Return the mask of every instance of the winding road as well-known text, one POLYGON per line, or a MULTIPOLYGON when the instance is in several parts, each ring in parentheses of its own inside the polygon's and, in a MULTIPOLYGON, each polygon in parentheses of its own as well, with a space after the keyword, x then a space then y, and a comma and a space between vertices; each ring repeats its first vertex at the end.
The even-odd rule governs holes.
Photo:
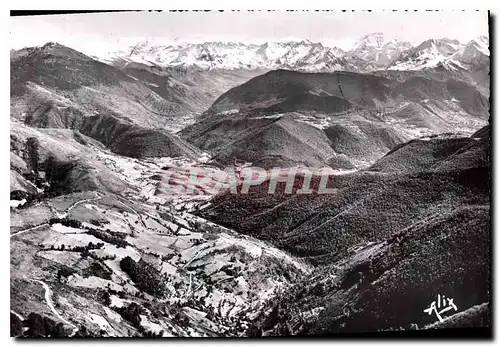
POLYGON ((47 304, 54 314, 57 317, 64 323, 72 327, 73 329, 72 334, 71 332, 70 337, 74 335, 75 335, 78 330, 78 329, 75 325, 64 318, 57 311, 54 306, 51 299, 51 290, 48 285, 44 282, 40 280, 31 280, 38 283, 39 283, 44 287, 45 291, 45 299, 47 303, 47 304))
POLYGON ((10 234, 11 239, 14 236, 27 232, 43 227, 48 226, 50 225, 48 223, 44 223, 33 227, 32 227, 22 230, 16 233, 10 234))
MULTIPOLYGON (((76 202, 72 205, 64 212, 60 216, 59 214, 59 218, 66 218, 68 214, 73 208, 82 203, 94 201, 102 199, 102 195, 98 192, 93 192, 97 195, 96 196, 95 198, 84 199, 76 202)), ((51 225, 48 223, 44 223, 25 229, 24 229, 15 233, 10 234, 11 239, 14 236, 37 229, 43 227, 51 225)))
POLYGON ((88 202, 95 201, 102 199, 102 195, 98 192, 93 192, 97 195, 96 196, 95 198, 84 199, 76 202, 72 205, 63 213, 63 217, 60 218, 66 218, 68 214, 71 210, 77 206, 82 203, 88 202))
POLYGON ((22 321, 26 320, 25 319, 25 317, 24 317, 19 313, 11 309, 10 312, 15 315, 22 321))

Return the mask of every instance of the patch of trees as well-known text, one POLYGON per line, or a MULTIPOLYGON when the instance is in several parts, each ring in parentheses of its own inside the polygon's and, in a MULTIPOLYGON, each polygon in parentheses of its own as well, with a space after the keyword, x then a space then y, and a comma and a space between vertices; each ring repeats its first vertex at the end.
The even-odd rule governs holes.
POLYGON ((105 242, 115 245, 119 248, 125 248, 129 245, 127 241, 125 241, 126 234, 117 232, 112 232, 108 229, 105 231, 103 231, 91 228, 88 228, 88 234, 92 235, 97 238, 105 242))
POLYGON ((82 224, 80 221, 72 219, 66 218, 52 218, 49 220, 49 224, 51 225, 59 223, 65 226, 79 229, 82 228, 82 224))
POLYGON ((85 246, 72 246, 74 247, 64 245, 64 244, 57 246, 52 245, 48 248, 44 249, 45 250, 67 251, 74 252, 81 252, 82 256, 86 257, 89 256, 89 251, 92 250, 99 249, 103 247, 104 247, 104 243, 97 243, 95 244, 91 242, 90 242, 85 246))
POLYGON ((10 315, 10 335, 11 337, 15 337, 22 336, 23 330, 23 323, 19 317, 11 312, 10 315))
POLYGON ((189 324, 189 320, 187 316, 182 312, 178 312, 174 317, 174 319, 177 323, 178 324, 182 326, 187 327, 189 324))
MULTIPOLYGON (((11 200, 19 200, 26 199, 26 203, 17 208, 20 209, 26 208, 37 202, 43 201, 44 200, 53 198, 62 194, 57 192, 46 191, 42 193, 29 193, 21 191, 12 191, 11 194, 11 200)), ((35 184, 39 189, 42 185, 35 182, 35 184)), ((32 174, 23 174, 24 177, 30 176, 32 174)), ((28 179, 28 181, 33 182, 33 179, 28 179)))
POLYGON ((162 255, 161 257, 162 261, 168 262, 170 260, 175 256, 177 255, 174 253, 170 253, 168 254, 162 255))
POLYGON ((51 319, 47 317, 41 315, 37 313, 31 312, 24 323, 24 325, 29 328, 24 332, 23 337, 64 337, 68 336, 68 332, 65 329, 63 323, 56 323, 51 319))
POLYGON ((68 192, 73 190, 66 180, 70 174, 77 164, 73 162, 66 163, 58 161, 55 157, 49 156, 44 163, 43 167, 45 171, 45 179, 50 185, 49 191, 55 194, 60 195, 68 192))
POLYGON ((99 256, 93 253, 89 253, 90 257, 96 260, 104 261, 107 260, 115 260, 116 258, 116 254, 110 254, 102 256, 99 256))
MULTIPOLYGON (((120 248, 126 248, 129 244, 125 239, 127 235, 122 233, 117 232, 113 232, 108 229, 105 231, 98 230, 93 228, 84 228, 81 222, 77 220, 68 218, 51 218, 48 223, 51 225, 59 223, 65 226, 74 228, 79 229, 83 228, 87 230, 87 233, 105 242, 115 245, 120 248)), ((96 244, 90 243, 84 248, 77 246, 72 248, 66 247, 63 244, 59 247, 55 247, 51 246, 50 250, 61 250, 81 252, 88 251, 94 249, 102 248, 105 244, 100 242, 96 244)), ((117 256, 110 255, 98 259, 102 260, 115 259, 117 256)))
POLYGON ((191 240, 190 238, 190 242, 194 243, 192 244, 195 245, 199 245, 203 243, 204 243, 203 239, 192 238, 191 240))
POLYGON ((105 332, 103 331, 100 332, 100 334, 98 334, 95 332, 86 328, 85 326, 81 326, 74 336, 75 337, 103 337, 103 336, 105 332))
POLYGON ((20 174, 27 180, 33 183, 36 187, 41 188, 43 187, 46 182, 46 181, 43 177, 42 178, 38 172, 25 172, 20 174))
MULTIPOLYGON (((38 188, 45 190, 40 193, 29 193, 22 198, 26 198, 27 202, 23 207, 26 207, 32 203, 59 196, 66 193, 78 191, 74 189, 68 183, 67 178, 76 165, 75 163, 64 163, 60 162, 51 155, 41 164, 38 152, 38 141, 34 138, 29 138, 25 147, 24 158, 32 171, 27 173, 21 173, 25 179, 34 184, 38 188), (45 178, 40 175, 41 171, 45 172, 45 178)), ((19 196, 20 193, 15 193, 15 196, 19 196)))
POLYGON ((119 291, 117 291, 109 287, 109 283, 108 285, 107 292, 111 295, 115 295, 119 297, 120 298, 124 299, 126 298, 126 294, 123 290, 119 291))
POLYGON ((165 278, 160 272, 150 265, 141 260, 138 262, 134 261, 131 257, 127 256, 120 261, 120 268, 129 275, 129 276, 139 289, 151 295, 159 297, 163 297, 166 291, 165 278))
MULTIPOLYGON (((194 221, 188 220, 188 224, 190 227, 192 229, 196 231, 201 231, 203 226, 203 224, 199 221, 198 220, 194 221)), ((196 214, 196 211, 193 213, 196 214)))
POLYGON ((72 275, 78 271, 75 270, 67 266, 64 266, 60 268, 57 273, 57 277, 59 281, 63 278, 66 278, 72 275))
POLYGON ((143 336, 143 337, 150 338, 159 338, 163 337, 163 330, 157 333, 148 330, 147 332, 144 328, 141 329, 139 329, 143 336))
POLYGON ((82 272, 83 277, 96 276, 107 280, 111 280, 111 276, 112 272, 108 267, 99 262, 95 261, 93 261, 90 265, 89 267, 85 268, 82 272))
POLYGON ((91 219, 90 222, 90 224, 94 225, 98 227, 100 227, 104 224, 102 222, 96 219, 91 219))
POLYGON ((231 264, 227 264, 229 265, 225 265, 219 270, 225 272, 228 276, 237 277, 240 272, 240 267, 236 266, 236 267, 231 264))
MULTIPOLYGON (((55 197, 55 194, 52 195, 48 193, 31 193, 24 191, 19 190, 15 190, 10 193, 10 200, 21 200, 25 199, 26 203, 22 205, 18 206, 18 209, 23 209, 28 207, 34 203, 49 198, 55 197)), ((23 177, 29 176, 34 174, 24 174, 23 177)), ((39 188, 42 186, 38 184, 34 184, 39 188)), ((27 181, 33 182, 32 178, 27 181)))
POLYGON ((100 289, 98 293, 98 297, 99 299, 104 305, 109 307, 110 306, 112 302, 111 299, 111 295, 109 290, 104 290, 100 289))
MULTIPOLYGON (((238 323, 240 331, 249 337, 260 337, 265 330, 267 336, 279 336, 302 335, 303 331, 305 325, 311 322, 304 319, 302 313, 304 307, 299 305, 297 298, 297 291, 303 291, 310 283, 310 278, 305 278, 304 281, 297 281, 295 285, 284 290, 279 290, 271 297, 266 300, 262 308, 257 312, 249 311, 253 314, 257 314, 255 318, 247 321, 248 326, 242 326, 238 323)), ((309 306, 316 306, 315 301, 307 300, 309 306)), ((249 312, 242 311, 239 315, 247 316, 249 312)), ((236 316, 235 319, 241 321, 241 317, 236 316)))
POLYGON ((140 315, 142 314, 146 314, 146 312, 144 308, 140 305, 134 302, 133 302, 128 305, 129 306, 124 306, 119 308, 115 308, 115 309, 125 320, 129 322, 135 327, 139 329, 141 326, 141 319, 140 315))
POLYGON ((25 156, 26 161, 30 168, 36 173, 38 173, 39 165, 39 158, 40 160, 39 153, 39 143, 38 139, 34 137, 29 137, 31 138, 28 138, 24 148, 25 156))
POLYGON ((150 177, 153 180, 157 181, 161 181, 163 178, 163 176, 158 174, 155 174, 150 177))
POLYGON ((157 333, 147 330, 141 325, 141 315, 145 315, 147 313, 145 309, 140 305, 134 302, 133 302, 126 306, 119 308, 115 308, 116 312, 118 312, 126 321, 130 322, 132 326, 133 326, 141 333, 143 337, 153 338, 162 337, 163 335, 163 330, 157 333))
POLYGON ((29 196, 30 194, 25 191, 17 190, 10 192, 10 200, 21 200, 25 199, 28 201, 29 196))
POLYGON ((81 252, 81 256, 83 257, 87 257, 90 255, 89 252, 91 250, 104 248, 104 243, 101 242, 96 244, 89 242, 87 246, 82 246, 84 247, 78 246, 74 247, 70 250, 72 251, 81 252))

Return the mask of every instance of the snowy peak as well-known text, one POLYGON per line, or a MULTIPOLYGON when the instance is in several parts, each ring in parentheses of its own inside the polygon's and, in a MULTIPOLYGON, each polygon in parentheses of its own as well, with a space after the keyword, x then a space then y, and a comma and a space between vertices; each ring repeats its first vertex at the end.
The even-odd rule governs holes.
POLYGON ((446 57, 451 55, 457 51, 460 45, 459 41, 455 40, 443 39, 431 39, 423 42, 415 48, 414 53, 415 56, 423 55, 424 54, 441 55, 446 57))
MULTIPOLYGON (((271 41, 260 44, 244 44, 240 42, 218 42, 192 43, 172 45, 151 45, 144 41, 134 46, 129 50, 130 54, 124 57, 123 52, 117 52, 116 57, 132 61, 144 63, 152 63, 162 66, 183 66, 188 67, 192 66, 211 69, 305 69, 309 71, 323 70, 327 66, 331 69, 345 69, 340 58, 346 53, 335 47, 326 47, 319 43, 315 43, 308 40, 286 40, 284 41, 271 41)), ((106 62, 113 62, 113 57, 106 57, 106 62)))
POLYGON ((362 37, 359 42, 355 45, 353 50, 349 54, 352 58, 357 60, 361 59, 374 68, 384 68, 386 67, 395 60, 405 51, 412 47, 410 43, 397 40, 386 41, 382 33, 373 33, 362 37))
POLYGON ((489 47, 489 38, 486 36, 480 36, 475 40, 479 43, 487 47, 489 47))
POLYGON ((440 39, 430 39, 423 42, 415 48, 406 51, 388 68, 392 70, 421 70, 431 68, 441 67, 449 70, 468 69, 473 65, 488 63, 489 57, 488 39, 484 36, 464 44, 456 40, 446 38, 440 39))
POLYGON ((364 36, 360 39, 356 45, 355 44, 354 50, 360 50, 370 48, 380 48, 384 45, 385 41, 383 33, 373 33, 364 36))
POLYGON ((472 40, 465 46, 464 51, 478 51, 483 54, 488 56, 490 55, 489 48, 489 41, 487 37, 482 36, 474 40, 472 40))
POLYGON ((43 45, 32 47, 26 47, 16 51, 11 51, 11 59, 17 59, 21 57, 29 56, 36 57, 45 57, 49 56, 75 59, 86 60, 90 59, 90 57, 84 54, 69 47, 63 45, 56 42, 49 42, 43 45))
POLYGON ((453 59, 465 64, 473 64, 477 65, 489 62, 489 47, 482 42, 477 40, 472 40, 466 45, 460 49, 453 55, 453 59))
POLYGON ((137 45, 133 46, 130 52, 130 55, 132 55, 136 54, 142 50, 143 50, 150 45, 149 44, 148 40, 144 40, 140 42, 137 45))

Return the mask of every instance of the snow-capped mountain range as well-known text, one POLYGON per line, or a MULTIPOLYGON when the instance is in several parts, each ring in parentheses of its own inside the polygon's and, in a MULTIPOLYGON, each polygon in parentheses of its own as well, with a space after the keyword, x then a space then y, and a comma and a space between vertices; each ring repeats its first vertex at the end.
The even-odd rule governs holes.
POLYGON ((386 40, 381 32, 364 36, 348 51, 307 40, 266 42, 262 44, 247 44, 240 42, 213 42, 166 45, 151 44, 146 40, 120 51, 93 56, 106 63, 133 62, 163 66, 197 67, 205 69, 269 69, 287 69, 312 72, 328 72, 340 70, 349 71, 370 71, 383 69, 400 70, 418 70, 435 67, 440 64, 452 70, 460 68, 464 65, 489 59, 489 41, 487 37, 482 36, 469 42, 462 42, 445 38, 427 40, 415 46, 408 42, 397 40, 386 40))
POLYGON ((475 64, 487 63, 489 59, 489 41, 487 37, 482 36, 465 44, 457 40, 443 39, 438 40, 434 39, 426 40, 419 45, 406 51, 402 52, 398 59, 392 62, 387 68, 391 70, 420 70, 442 66, 449 70, 468 69, 466 65, 475 64))
POLYGON ((113 52, 106 56, 101 55, 96 58, 107 62, 115 62, 119 60, 131 61, 162 66, 181 66, 188 67, 195 66, 207 69, 277 69, 281 68, 298 69, 308 71, 337 70, 342 69, 350 64, 344 59, 345 52, 335 47, 327 47, 319 43, 305 40, 301 41, 269 42, 261 44, 246 44, 239 42, 207 42, 199 44, 191 43, 165 46, 157 45, 150 45, 147 41, 141 42, 135 46, 123 51, 113 52))

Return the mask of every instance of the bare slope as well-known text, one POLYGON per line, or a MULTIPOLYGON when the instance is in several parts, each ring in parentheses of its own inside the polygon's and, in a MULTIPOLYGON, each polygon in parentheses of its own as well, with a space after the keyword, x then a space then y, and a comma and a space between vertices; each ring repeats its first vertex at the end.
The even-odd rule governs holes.
POLYGON ((286 167, 298 165, 321 167, 326 163, 329 158, 335 156, 335 153, 329 145, 328 139, 322 131, 304 123, 298 122, 287 116, 279 118, 273 119, 256 129, 247 130, 232 142, 219 148, 217 153, 213 158, 218 162, 226 164, 234 163, 234 158, 247 162, 250 162, 257 166, 267 167, 275 165, 280 165, 286 167))

